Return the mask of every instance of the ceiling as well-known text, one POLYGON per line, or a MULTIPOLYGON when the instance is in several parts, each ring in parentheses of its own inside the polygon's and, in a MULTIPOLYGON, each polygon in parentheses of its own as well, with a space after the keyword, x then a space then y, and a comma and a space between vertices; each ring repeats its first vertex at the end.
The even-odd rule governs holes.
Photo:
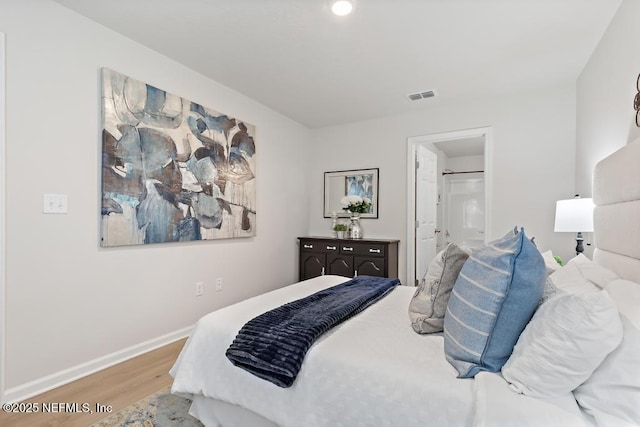
POLYGON ((449 158, 484 155, 485 140, 485 136, 475 136, 477 137, 460 138, 460 139, 435 142, 433 144, 449 158))
POLYGON ((538 89, 573 81, 578 77, 618 8, 622 0, 358 0, 352 15, 341 17, 331 15, 326 0, 54 0, 59 3, 275 110, 311 128, 363 120, 498 96, 508 93, 538 89), (406 95, 434 89, 436 97, 410 102, 406 95))

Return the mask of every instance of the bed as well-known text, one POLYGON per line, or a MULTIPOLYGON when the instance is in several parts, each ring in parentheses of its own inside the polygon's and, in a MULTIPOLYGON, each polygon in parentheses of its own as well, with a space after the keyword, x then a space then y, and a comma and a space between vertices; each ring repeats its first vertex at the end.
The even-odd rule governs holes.
MULTIPOLYGON (((450 426, 542 426, 623 426, 640 425, 640 413, 635 407, 640 405, 640 371, 635 363, 640 346, 640 319, 636 313, 640 301, 640 170, 636 166, 640 153, 640 141, 627 145, 598 164, 594 173, 595 243, 594 262, 580 258, 549 276, 544 291, 552 290, 521 334, 503 373, 480 371, 471 378, 458 378, 461 372, 445 358, 445 337, 444 333, 415 334, 406 311, 415 295, 415 287, 400 286, 362 312, 322 335, 307 353, 297 377, 290 387, 280 387, 233 365, 224 354, 244 324, 262 313, 349 280, 339 276, 323 276, 297 283, 210 313, 198 322, 170 373, 174 379, 171 392, 188 396, 193 400, 190 413, 208 426, 450 426), (611 348, 589 367, 574 373, 568 393, 537 371, 531 384, 521 378, 536 351, 527 340, 537 342, 533 326, 542 325, 542 307, 553 307, 548 302, 560 300, 555 292, 574 299, 573 288, 578 283, 593 288, 589 295, 605 295, 617 303, 615 316, 620 336, 609 336, 611 348), (548 384, 555 391, 548 396, 540 393, 548 384)), ((584 367, 570 359, 577 354, 568 354, 570 370, 584 367)), ((550 356, 543 354, 531 363, 544 363, 550 356)), ((561 360, 553 360, 551 369, 564 366, 561 360)), ((601 319, 611 323, 611 310, 601 319)), ((582 353, 572 348, 557 351, 582 353)), ((591 344, 601 338, 590 336, 591 344)))

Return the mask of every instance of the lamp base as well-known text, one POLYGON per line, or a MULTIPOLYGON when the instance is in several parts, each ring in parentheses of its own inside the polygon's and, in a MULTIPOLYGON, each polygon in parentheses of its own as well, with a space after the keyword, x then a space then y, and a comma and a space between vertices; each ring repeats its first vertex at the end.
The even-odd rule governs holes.
POLYGON ((576 238, 577 245, 576 246, 576 255, 578 255, 583 252, 584 252, 583 240, 584 240, 581 232, 578 232, 576 238))

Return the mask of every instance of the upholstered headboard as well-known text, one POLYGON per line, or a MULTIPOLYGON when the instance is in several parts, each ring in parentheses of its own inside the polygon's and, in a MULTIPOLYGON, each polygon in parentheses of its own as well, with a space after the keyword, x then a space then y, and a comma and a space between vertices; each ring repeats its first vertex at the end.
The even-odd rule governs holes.
POLYGON ((636 140, 602 160, 597 164, 594 172, 593 199, 596 206, 594 213, 594 228, 596 248, 594 252, 594 261, 612 270, 625 279, 640 283, 640 140, 636 140))

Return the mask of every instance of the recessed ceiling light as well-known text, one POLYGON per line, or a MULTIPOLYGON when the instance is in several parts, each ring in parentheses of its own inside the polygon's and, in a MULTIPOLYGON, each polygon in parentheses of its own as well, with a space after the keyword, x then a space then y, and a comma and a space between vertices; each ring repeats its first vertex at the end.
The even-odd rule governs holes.
POLYGON ((332 3, 331 8, 332 12, 336 15, 340 16, 344 16, 349 14, 351 13, 353 9, 353 5, 351 1, 341 0, 332 3))

